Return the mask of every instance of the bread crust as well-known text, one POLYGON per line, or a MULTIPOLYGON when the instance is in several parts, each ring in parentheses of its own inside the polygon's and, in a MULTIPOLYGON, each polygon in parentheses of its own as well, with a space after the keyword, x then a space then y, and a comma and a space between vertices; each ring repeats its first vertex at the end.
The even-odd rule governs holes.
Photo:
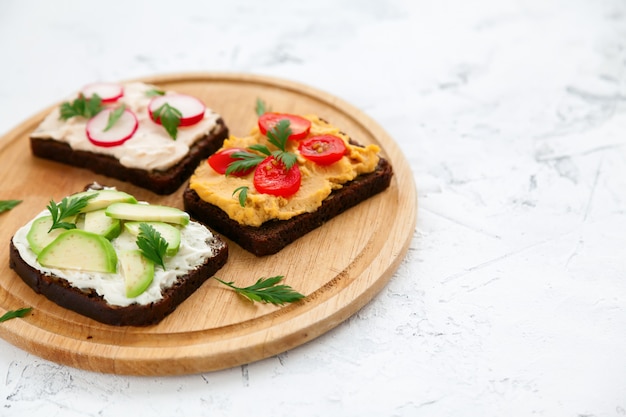
POLYGON ((301 214, 288 220, 275 220, 266 222, 258 227, 242 225, 232 219, 220 208, 201 199, 195 191, 187 186, 183 195, 184 208, 193 218, 227 237, 245 249, 257 256, 264 256, 274 254, 278 252, 289 244, 341 213, 389 187, 393 174, 392 167, 386 159, 381 158, 374 172, 361 175, 341 188, 332 192, 315 212, 301 214))
POLYGON ((115 158, 109 155, 101 154, 73 149, 66 143, 50 139, 30 138, 31 152, 37 157, 67 164, 72 166, 89 169, 93 172, 133 184, 161 195, 171 194, 177 190, 191 175, 199 163, 219 149, 228 135, 228 128, 220 117, 211 133, 201 138, 191 146, 188 154, 179 162, 167 170, 161 171, 125 167, 115 158))
POLYGON ((10 266, 21 278, 25 283, 37 293, 43 295, 50 300, 63 307, 103 323, 116 326, 146 326, 158 323, 173 311, 226 263, 228 256, 228 248, 225 242, 215 235, 213 243, 215 255, 207 259, 205 263, 185 275, 179 277, 173 285, 163 291, 163 296, 161 300, 146 305, 136 304, 125 306, 116 306, 108 304, 104 299, 93 290, 84 290, 71 286, 68 281, 60 277, 44 274, 24 261, 11 239, 10 246, 10 266))

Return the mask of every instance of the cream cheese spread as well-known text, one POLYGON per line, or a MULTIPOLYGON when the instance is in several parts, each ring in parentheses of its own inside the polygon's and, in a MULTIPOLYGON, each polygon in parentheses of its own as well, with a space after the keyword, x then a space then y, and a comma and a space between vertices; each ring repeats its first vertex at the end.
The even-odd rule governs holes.
MULTIPOLYGON (((82 289, 93 289, 106 300, 109 304, 123 307, 135 303, 144 305, 158 301, 162 298, 162 290, 172 286, 179 276, 184 275, 202 265, 208 257, 214 256, 212 242, 215 238, 211 231, 199 223, 192 221, 181 229, 181 241, 179 251, 175 256, 165 258, 165 270, 159 267, 155 268, 154 278, 148 289, 137 297, 133 298, 126 297, 125 283, 124 278, 119 272, 114 274, 80 271, 63 269, 47 268, 37 262, 37 256, 30 248, 27 237, 34 219, 22 227, 14 234, 13 242, 23 260, 32 267, 48 275, 52 275, 66 279, 72 286, 82 289)), ((135 243, 136 237, 128 233, 122 233, 119 237, 115 238, 111 242, 116 251, 137 248, 135 243)), ((35 218, 47 215, 49 211, 44 211, 35 218)))
MULTIPOLYGON (((151 98, 145 93, 158 87, 143 83, 135 82, 122 84, 125 94, 112 105, 126 104, 126 108, 134 112, 138 121, 138 127, 133 137, 119 146, 109 147, 103 147, 95 145, 88 140, 86 133, 86 125, 87 121, 84 117, 76 116, 66 120, 60 119, 60 107, 55 108, 42 122, 30 136, 34 138, 51 139, 67 143, 72 149, 113 156, 125 167, 149 170, 166 170, 177 163, 186 156, 190 148, 197 140, 210 133, 216 125, 220 115, 207 108, 203 119, 197 124, 178 128, 177 140, 173 140, 167 133, 163 127, 151 120, 148 109, 151 98)), ((67 99, 75 100, 76 96, 67 99)))

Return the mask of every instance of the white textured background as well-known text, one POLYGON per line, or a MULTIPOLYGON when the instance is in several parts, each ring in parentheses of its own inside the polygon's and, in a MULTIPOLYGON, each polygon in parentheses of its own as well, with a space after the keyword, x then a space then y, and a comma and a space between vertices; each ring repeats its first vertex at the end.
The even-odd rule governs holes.
POLYGON ((327 91, 357 106, 383 126, 398 143, 411 164, 419 195, 418 224, 407 256, 388 286, 365 308, 337 328, 314 341, 273 358, 225 371, 180 377, 146 378, 94 374, 44 361, 0 340, 0 416, 61 416, 182 415, 205 416, 542 416, 601 417, 626 415, 626 3, 622 0, 456 0, 434 1, 317 0, 313 2, 249 1, 109 1, 105 2, 2 0, 0 4, 0 134, 91 81, 125 79, 172 72, 211 71, 247 72, 287 78, 327 91))

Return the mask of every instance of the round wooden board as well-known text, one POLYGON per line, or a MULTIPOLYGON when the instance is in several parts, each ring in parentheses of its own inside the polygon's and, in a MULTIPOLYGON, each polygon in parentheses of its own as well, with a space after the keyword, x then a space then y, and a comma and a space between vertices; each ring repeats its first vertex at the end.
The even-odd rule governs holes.
POLYGON ((129 184, 94 174, 88 171, 33 157, 30 152, 28 136, 51 109, 47 109, 25 121, 0 139, 0 200, 19 199, 24 201, 11 211, 0 214, 0 314, 23 307, 33 307, 32 313, 24 318, 0 323, 0 336, 20 348, 57 363, 105 373, 144 375, 167 375, 196 373, 228 368, 272 356, 307 342, 339 324, 367 303, 390 279, 407 251, 415 227, 417 204, 416 191, 410 167, 398 147, 383 129, 359 110, 334 96, 294 82, 261 76, 236 74, 191 73, 142 78, 163 88, 194 94, 223 116, 233 135, 246 135, 256 122, 254 107, 257 98, 262 98, 273 110, 296 113, 315 113, 339 127, 360 143, 377 143, 393 165, 394 175, 389 189, 351 209, 272 256, 257 258, 229 241, 230 253, 228 263, 216 276, 241 286, 250 285, 260 278, 284 274, 286 283, 307 296, 303 301, 281 307, 248 302, 215 280, 209 280, 174 312, 158 325, 143 328, 107 326, 62 308, 29 289, 8 265, 9 242, 15 231, 42 210, 51 199, 59 200, 95 181, 132 193, 140 200, 182 208, 182 188, 172 195, 160 196, 129 184))

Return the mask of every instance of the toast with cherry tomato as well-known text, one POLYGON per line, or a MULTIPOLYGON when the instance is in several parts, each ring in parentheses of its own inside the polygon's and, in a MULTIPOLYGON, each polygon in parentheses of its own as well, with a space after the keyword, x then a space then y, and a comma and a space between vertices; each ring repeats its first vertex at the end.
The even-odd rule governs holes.
POLYGON ((220 233, 250 252, 258 256, 271 255, 340 214, 389 187, 394 170, 388 160, 382 157, 378 145, 360 145, 340 129, 315 115, 300 115, 270 112, 261 114, 250 135, 242 138, 232 136, 225 140, 222 148, 197 167, 183 195, 185 209, 191 216, 220 233))
POLYGON ((177 190, 190 176, 200 161, 205 159, 221 147, 224 139, 228 137, 228 129, 221 116, 205 106, 203 102, 194 96, 161 90, 152 84, 136 83, 94 83, 86 86, 50 112, 30 136, 31 151, 35 156, 86 169, 99 174, 125 181, 150 190, 158 194, 170 194, 177 190))

